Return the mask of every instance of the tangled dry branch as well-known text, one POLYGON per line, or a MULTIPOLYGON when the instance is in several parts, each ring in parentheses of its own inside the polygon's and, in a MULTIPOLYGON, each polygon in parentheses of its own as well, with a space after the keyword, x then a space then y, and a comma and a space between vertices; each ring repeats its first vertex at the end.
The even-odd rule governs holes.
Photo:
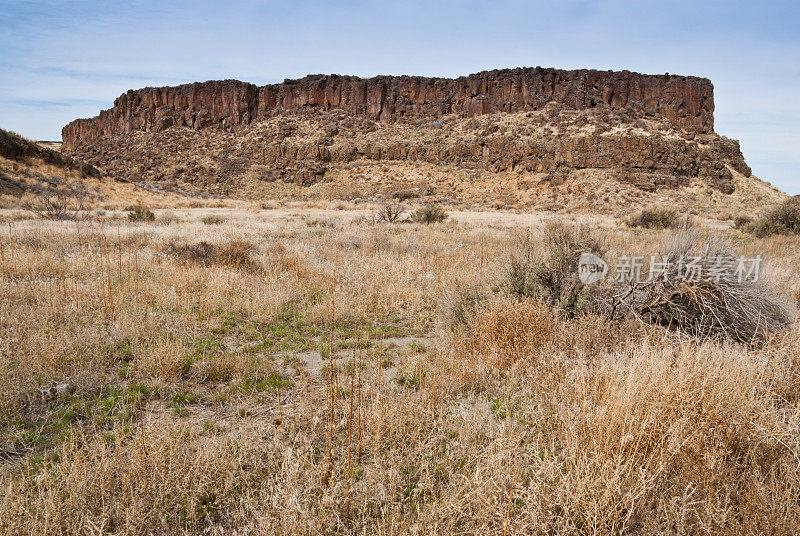
POLYGON ((719 337, 750 344, 762 342, 772 333, 783 331, 794 320, 794 310, 762 282, 746 278, 728 277, 687 277, 681 270, 681 261, 693 252, 701 273, 709 273, 712 266, 721 262, 733 263, 734 255, 723 243, 703 241, 699 234, 688 232, 677 236, 659 257, 666 268, 657 278, 644 282, 629 282, 612 297, 609 312, 610 317, 629 315, 637 320, 680 330, 698 338, 719 337))

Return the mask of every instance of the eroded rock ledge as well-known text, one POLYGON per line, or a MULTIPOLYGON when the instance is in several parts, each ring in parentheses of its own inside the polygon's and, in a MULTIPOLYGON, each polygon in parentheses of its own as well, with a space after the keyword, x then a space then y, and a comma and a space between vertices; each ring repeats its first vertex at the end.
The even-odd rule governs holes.
POLYGON ((536 67, 486 71, 454 79, 407 76, 382 76, 366 79, 351 76, 315 75, 261 87, 236 80, 214 81, 177 86, 131 90, 117 98, 113 107, 90 119, 77 119, 62 129, 63 148, 69 152, 99 139, 137 131, 158 132, 174 127, 233 129, 266 119, 280 113, 310 110, 343 110, 349 114, 387 123, 434 118, 455 114, 461 117, 470 117, 499 112, 519 112, 539 110, 552 102, 577 110, 600 108, 631 111, 641 116, 667 121, 679 129, 700 134, 713 132, 713 86, 708 79, 689 76, 666 75, 647 75, 625 71, 563 70, 536 67))

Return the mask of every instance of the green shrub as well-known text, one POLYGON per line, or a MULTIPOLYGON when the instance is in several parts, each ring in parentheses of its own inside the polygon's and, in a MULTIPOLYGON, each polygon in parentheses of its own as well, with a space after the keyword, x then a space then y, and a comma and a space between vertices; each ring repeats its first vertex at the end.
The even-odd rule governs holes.
POLYGON ((788 199, 780 205, 770 210, 758 219, 747 225, 746 229, 758 237, 764 237, 778 234, 781 235, 800 234, 800 200, 794 197, 788 199))
POLYGON ((538 298, 572 316, 584 312, 593 298, 589 292, 601 292, 603 286, 599 284, 588 287, 581 284, 578 275, 578 265, 581 254, 585 252, 592 252, 600 256, 606 252, 603 244, 585 227, 578 228, 559 223, 548 225, 545 230, 543 240, 544 253, 536 254, 530 238, 526 238, 520 246, 521 253, 512 258, 502 286, 512 295, 519 298, 538 298))
POLYGON ((134 222, 151 222, 155 220, 155 214, 148 208, 142 205, 138 204, 133 206, 128 213, 128 217, 129 221, 134 222))
POLYGON ((447 309, 448 313, 447 323, 450 328, 468 325, 469 321, 473 318, 478 310, 487 301, 487 295, 478 285, 468 285, 464 286, 459 284, 455 288, 448 296, 449 303, 447 309))
POLYGON ((638 215, 634 216, 627 221, 628 226, 633 227, 639 227, 651 229, 666 229, 675 227, 678 219, 676 214, 672 209, 655 208, 653 209, 644 209, 638 215))
POLYGON ((401 190, 394 193, 393 196, 400 202, 419 197, 419 193, 412 190, 401 190))
POLYGON ((443 222, 448 216, 445 210, 439 205, 435 203, 429 203, 411 213, 411 218, 414 222, 427 224, 443 222))
POLYGON ((217 215, 211 214, 213 215, 208 215, 201 218, 202 223, 209 225, 214 225, 223 223, 227 220, 223 216, 217 215))

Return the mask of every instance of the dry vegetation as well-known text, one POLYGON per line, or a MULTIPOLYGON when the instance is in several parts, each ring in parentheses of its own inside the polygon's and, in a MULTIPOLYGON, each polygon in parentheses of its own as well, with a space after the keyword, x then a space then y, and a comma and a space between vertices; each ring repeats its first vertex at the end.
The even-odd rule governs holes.
MULTIPOLYGON (((181 210, 155 211, 155 221, 128 221, 124 211, 76 221, 47 221, 5 212, 0 249, 0 534, 387 534, 797 534, 800 530, 800 347, 796 323, 754 345, 649 324, 643 315, 622 315, 614 320, 570 300, 570 283, 535 271, 520 293, 508 285, 512 257, 569 271, 571 264, 553 251, 541 217, 452 213, 443 224, 372 224, 369 212, 304 210, 181 210), (550 295, 525 291, 549 283, 550 295)), ((745 255, 763 254, 778 301, 799 294, 795 275, 800 256, 797 239, 783 235, 760 239, 733 230, 724 232, 745 255)), ((584 218, 609 255, 657 252, 675 231, 630 229, 618 222, 584 218)))
POLYGON ((771 208, 754 221, 746 221, 742 220, 735 222, 739 228, 743 228, 761 238, 768 236, 779 234, 788 235, 796 235, 800 234, 800 199, 793 197, 786 200, 779 205, 771 208))
POLYGON ((674 227, 677 224, 678 216, 673 210, 665 208, 656 208, 654 209, 647 209, 643 210, 638 214, 630 218, 627 223, 631 227, 641 227, 651 229, 666 229, 674 227))
POLYGON ((680 213, 690 213, 722 219, 743 214, 754 216, 754 208, 783 201, 785 194, 748 173, 738 163, 721 156, 739 153, 726 139, 716 136, 687 139, 665 120, 636 120, 635 114, 572 110, 556 105, 540 111, 486 115, 470 118, 448 117, 404 123, 381 123, 335 110, 275 116, 238 131, 174 128, 158 132, 133 132, 105 138, 72 153, 98 166, 110 176, 128 178, 156 192, 199 191, 240 199, 257 199, 371 201, 411 201, 419 205, 433 202, 470 207, 534 210, 563 213, 603 213, 627 218, 633 210, 665 205, 680 213), (719 159, 715 173, 732 174, 723 189, 688 163, 706 158, 719 159))

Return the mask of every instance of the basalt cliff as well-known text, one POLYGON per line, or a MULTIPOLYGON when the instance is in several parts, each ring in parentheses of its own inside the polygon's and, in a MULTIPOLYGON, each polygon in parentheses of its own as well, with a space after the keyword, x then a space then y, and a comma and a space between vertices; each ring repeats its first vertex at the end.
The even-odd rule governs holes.
POLYGON ((569 205, 575 195, 601 209, 615 189, 645 200, 647 194, 694 187, 693 195, 724 196, 736 193, 737 180, 751 176, 737 142, 715 134, 713 84, 706 78, 607 71, 522 68, 483 72, 455 79, 400 76, 359 77, 314 75, 265 86, 230 80, 128 91, 95 118, 74 120, 62 130, 63 150, 113 176, 153 187, 189 186, 206 192, 243 197, 314 193, 353 198, 404 187, 453 198, 492 203, 569 205))

